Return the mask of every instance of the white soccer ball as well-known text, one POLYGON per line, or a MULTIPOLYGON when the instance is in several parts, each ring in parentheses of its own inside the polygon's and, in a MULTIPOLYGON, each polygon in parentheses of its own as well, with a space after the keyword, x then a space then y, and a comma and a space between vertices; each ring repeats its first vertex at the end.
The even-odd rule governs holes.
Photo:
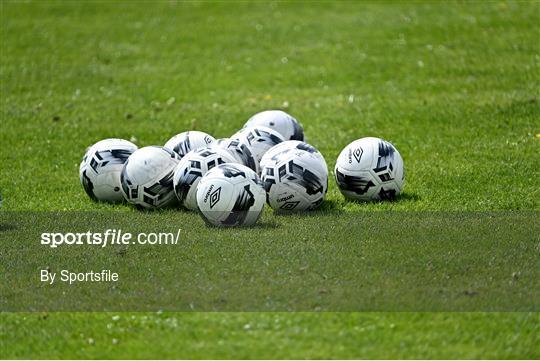
POLYGON ((173 179, 174 171, 180 160, 179 155, 173 151, 167 148, 158 146, 149 146, 137 150, 130 156, 124 166, 121 176, 122 192, 126 200, 130 203, 146 208, 161 208, 174 203, 177 201, 173 187, 173 179))
POLYGON ((273 147, 265 154, 261 160, 260 165, 261 169, 267 161, 271 160, 274 156, 287 150, 296 148, 298 149, 305 150, 311 153, 321 161, 321 162, 326 163, 324 158, 320 152, 314 147, 307 143, 302 141, 291 140, 289 141, 285 141, 273 147))
POLYGON ((120 174, 121 174, 124 164, 130 155, 138 149, 136 145, 126 140, 120 139, 105 139, 94 144, 87 150, 80 164, 79 171, 80 180, 88 196, 94 200, 110 202, 118 202, 124 200, 121 190, 120 174))
POLYGON ((338 157, 335 168, 335 178, 338 186, 345 197, 351 199, 364 201, 379 200, 393 200, 399 195, 403 187, 405 174, 403 160, 400 154, 392 144, 382 139, 371 137, 366 137, 353 142, 344 148, 338 157))
POLYGON ((276 146, 267 152, 261 161, 261 176, 267 195, 267 201, 272 208, 279 211, 299 211, 316 209, 323 201, 328 189, 328 169, 323 156, 316 148, 306 143, 298 141, 287 141, 276 146))
POLYGON ((171 138, 164 146, 164 147, 174 151, 182 158, 188 153, 193 150, 207 146, 213 142, 215 138, 208 134, 200 131, 188 131, 176 135, 171 138))
POLYGON ((303 128, 297 120, 286 112, 279 110, 266 110, 258 113, 252 116, 243 127, 262 126, 275 130, 282 135, 285 140, 295 140, 304 141, 304 133, 303 128))
POLYGON ((211 169, 218 165, 226 163, 237 163, 236 159, 226 150, 219 148, 207 148, 198 149, 190 152, 184 156, 176 168, 173 179, 174 189, 176 195, 180 203, 186 208, 192 210, 197 210, 196 189, 201 178, 211 169))
POLYGON ((202 177, 197 187, 197 204, 201 215, 206 222, 215 226, 246 226, 253 225, 261 215, 264 208, 266 194, 261 181, 257 174, 249 168, 240 164, 226 163, 213 168, 202 177))
POLYGON ((223 149, 227 151, 234 157, 237 162, 246 166, 252 169, 256 169, 256 162, 250 151, 246 145, 240 143, 239 139, 222 138, 217 140, 210 144, 209 148, 214 149, 223 149))
POLYGON ((252 168, 257 174, 260 174, 260 162, 265 153, 274 146, 286 140, 276 131, 267 127, 259 126, 243 128, 230 138, 239 140, 241 146, 247 147, 254 159, 256 167, 252 168))

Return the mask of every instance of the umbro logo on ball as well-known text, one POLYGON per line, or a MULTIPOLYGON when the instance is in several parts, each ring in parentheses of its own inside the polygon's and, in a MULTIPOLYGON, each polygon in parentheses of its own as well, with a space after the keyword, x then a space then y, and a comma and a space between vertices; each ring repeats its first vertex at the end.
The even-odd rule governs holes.
POLYGON ((353 155, 357 162, 360 163, 360 160, 363 152, 361 148, 358 148, 353 151, 353 155))
POLYGON ((297 201, 290 201, 292 202, 287 202, 283 204, 280 208, 280 209, 287 210, 292 210, 301 202, 297 201))
POLYGON ((210 194, 210 208, 213 208, 214 205, 219 202, 220 198, 221 191, 221 187, 218 188, 210 194))

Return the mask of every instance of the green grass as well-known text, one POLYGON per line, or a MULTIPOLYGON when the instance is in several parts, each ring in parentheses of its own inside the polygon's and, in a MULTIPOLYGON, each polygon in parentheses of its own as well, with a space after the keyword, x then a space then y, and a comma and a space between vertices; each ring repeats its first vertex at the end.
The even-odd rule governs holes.
MULTIPOLYGON (((345 202, 332 180, 320 224, 329 230, 345 218, 373 211, 494 211, 539 210, 540 127, 540 2, 402 3, 211 3, 1 2, 1 7, 1 51, 0 186, 4 210, 132 210, 124 205, 114 206, 90 202, 78 181, 78 164, 87 146, 105 137, 135 138, 138 145, 163 144, 172 135, 188 129, 204 130, 217 137, 228 137, 256 111, 283 107, 303 123, 308 142, 320 149, 331 169, 340 150, 352 140, 365 136, 379 136, 393 142, 404 157, 407 174, 404 195, 398 202, 367 204, 345 202)), ((0 357, 5 358, 73 358, 140 357, 373 358, 538 358, 538 313, 386 313, 121 313, 117 322, 107 313, 1 313, 0 318, 0 357)), ((331 236, 316 235, 317 217, 275 217, 268 208, 262 221, 277 226, 276 234, 293 228, 290 243, 278 241, 272 251, 273 261, 286 263, 286 256, 305 247, 330 252, 327 241, 345 244, 360 235, 341 227, 331 236), (297 235, 309 238, 308 245, 292 247, 300 242, 297 235)), ((483 266, 482 254, 497 254, 500 268, 493 271, 494 281, 502 281, 528 256, 527 265, 535 265, 538 240, 524 232, 514 253, 494 249, 488 238, 476 246, 468 239, 471 255, 448 260, 461 277, 480 277, 472 271, 483 266)), ((436 238, 418 238, 415 248, 426 240, 423 257, 415 260, 411 243, 388 244, 397 260, 410 268, 424 267, 436 238)), ((213 237, 198 216, 178 211, 178 222, 196 235, 226 244, 236 238, 236 232, 217 232, 213 237)), ((250 250, 248 240, 258 237, 258 229, 238 231, 243 250, 250 250)), ((8 261, 6 247, 2 251, 2 273, 18 260, 8 261)), ((305 259, 309 263, 331 258, 332 253, 321 253, 321 258, 305 259)), ((134 263, 144 256, 133 250, 128 259, 134 263)), ((530 293, 538 295, 538 285, 529 279, 530 293)), ((376 246, 369 255, 383 258, 376 246)), ((447 246, 457 248, 459 237, 447 246)), ((155 213, 155 220, 171 215, 155 213)), ((521 276, 535 275, 533 268, 521 276)), ((271 238, 272 229, 262 232, 271 238)))
POLYGON ((539 341, 539 318, 537 314, 416 313, 294 313, 243 313, 127 314, 103 313, 89 314, 47 314, 8 314, 3 317, 4 343, 8 351, 5 356, 16 357, 32 356, 38 358, 153 358, 157 355, 164 358, 222 358, 226 357, 270 359, 279 358, 295 359, 310 358, 409 358, 415 356, 430 358, 538 358, 535 348, 539 341), (20 342, 25 338, 32 342, 20 342))

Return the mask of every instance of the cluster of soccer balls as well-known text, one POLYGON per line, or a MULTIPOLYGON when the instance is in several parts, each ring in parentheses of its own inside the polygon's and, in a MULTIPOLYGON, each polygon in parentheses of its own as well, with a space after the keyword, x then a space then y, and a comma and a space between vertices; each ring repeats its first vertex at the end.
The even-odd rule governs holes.
MULTIPOLYGON (((151 146, 140 148, 128 141, 120 139, 105 139, 88 148, 80 166, 80 180, 88 195, 94 200, 116 202, 125 200, 137 206, 145 208, 160 208, 179 203, 188 210, 199 211, 205 221, 216 226, 253 225, 260 216, 266 202, 275 210, 286 212, 311 210, 317 208, 323 201, 328 189, 328 171, 325 159, 315 147, 304 142, 303 128, 297 120, 283 111, 272 110, 259 113, 250 118, 242 129, 229 138, 215 140, 211 135, 198 131, 183 132, 173 137, 163 146, 151 146)), ((346 146, 339 155, 334 171, 335 180, 343 195, 350 199, 365 201, 394 199, 401 191, 404 180, 403 160, 393 145, 381 139, 369 137, 357 140, 346 146)))

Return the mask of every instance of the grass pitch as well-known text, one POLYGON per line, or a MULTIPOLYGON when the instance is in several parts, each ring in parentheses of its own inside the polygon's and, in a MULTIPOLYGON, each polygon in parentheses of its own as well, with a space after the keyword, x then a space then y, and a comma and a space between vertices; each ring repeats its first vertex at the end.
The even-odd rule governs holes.
MULTIPOLYGON (((3 2, 1 6, 1 81, 0 184, 4 210, 132 210, 128 207, 91 203, 77 180, 78 163, 87 146, 105 137, 131 138, 140 146, 164 143, 170 136, 188 129, 202 130, 221 138, 234 133, 253 112, 281 107, 302 121, 308 141, 321 151, 331 169, 341 148, 360 136, 380 136, 392 142, 402 154, 407 172, 405 192, 398 202, 367 204, 345 202, 331 179, 320 227, 331 227, 345 214, 376 211, 488 211, 539 210, 539 124, 540 6, 538 2, 435 3, 203 3, 3 2)), ((4 313, 0 315, 0 355, 4 358, 92 358, 121 357, 236 358, 373 357, 451 358, 455 357, 538 358, 538 313, 386 313, 4 313)), ((274 217, 268 208, 263 219, 305 231, 310 220, 305 217, 274 217)), ((197 215, 178 212, 178 221, 194 231, 208 232, 197 215)), ((355 236, 342 227, 330 239, 335 242, 355 236)), ((481 262, 472 258, 452 266, 467 272, 468 265, 481 262)), ((256 239, 259 232, 255 229, 242 237, 256 239)), ((532 291, 538 293, 537 283, 529 280, 532 291)), ((487 254, 491 245, 481 244, 487 254)), ((9 264, 3 252, 2 265, 9 264)))

